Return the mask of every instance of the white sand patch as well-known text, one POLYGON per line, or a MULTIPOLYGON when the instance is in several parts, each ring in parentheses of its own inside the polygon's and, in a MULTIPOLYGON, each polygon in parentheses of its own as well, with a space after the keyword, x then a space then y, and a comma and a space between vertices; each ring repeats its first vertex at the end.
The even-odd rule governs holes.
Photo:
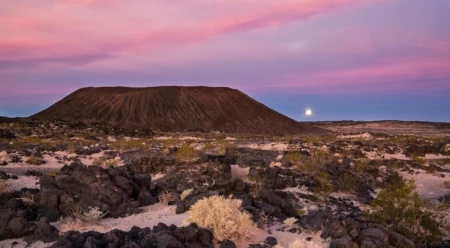
POLYGON ((245 168, 243 168, 238 165, 231 165, 231 169, 232 179, 240 179, 247 178, 249 173, 249 167, 245 168))
POLYGON ((446 156, 441 154, 425 154, 425 159, 435 160, 436 159, 450 159, 450 156, 446 156))
POLYGON ((116 142, 117 140, 117 139, 111 136, 108 136, 107 139, 109 142, 116 142))
POLYGON ((7 165, 3 167, 5 168, 26 168, 32 170, 37 168, 50 169, 54 169, 56 170, 62 168, 64 165, 64 163, 59 163, 57 159, 55 157, 48 154, 43 154, 43 158, 46 162, 45 164, 39 165, 33 165, 27 164, 25 161, 30 157, 22 157, 22 162, 16 163, 10 163, 7 165))
POLYGON ((278 161, 282 160, 284 156, 281 154, 277 156, 276 160, 278 161))
POLYGON ((153 139, 158 140, 169 140, 174 139, 170 136, 158 136, 160 137, 156 137, 153 139))
POLYGON ((370 134, 366 132, 366 133, 359 134, 355 135, 338 135, 337 138, 344 139, 360 139, 358 138, 367 139, 365 140, 373 139, 373 136, 370 134))
POLYGON ((244 147, 252 149, 266 150, 269 151, 273 150, 278 151, 286 151, 288 147, 288 144, 277 142, 271 142, 269 143, 257 144, 253 143, 239 146, 240 147, 244 147))
POLYGON ((133 226, 137 226, 141 228, 149 227, 151 228, 161 222, 167 225, 173 224, 180 227, 183 223, 183 221, 187 216, 187 214, 175 214, 175 206, 168 206, 162 203, 158 203, 150 206, 142 207, 143 213, 133 215, 122 218, 109 218, 101 219, 98 224, 86 224, 79 226, 70 226, 59 221, 50 223, 56 227, 61 232, 66 232, 72 230, 76 230, 82 232, 84 232, 92 230, 104 233, 116 229, 125 231, 129 231, 133 226))
POLYGON ((237 139, 233 137, 226 137, 225 140, 228 141, 234 141, 237 139))
POLYGON ((41 241, 37 241, 33 243, 28 246, 27 245, 26 241, 25 241, 22 239, 7 239, 9 240, 4 240, 0 241, 0 248, 45 248, 49 247, 54 243, 44 243, 41 241), (16 243, 14 246, 13 243, 16 242, 16 243))
POLYGON ((450 178, 450 173, 438 173, 446 175, 444 177, 440 177, 442 176, 430 174, 423 170, 414 170, 420 173, 412 175, 406 172, 399 172, 404 178, 408 180, 414 177, 416 187, 416 191, 417 191, 420 197, 425 198, 436 199, 446 194, 450 193, 450 189, 446 189, 443 185, 444 181, 449 180, 450 178))
POLYGON ((23 188, 40 188, 39 184, 36 184, 39 182, 39 178, 38 177, 28 176, 18 176, 18 179, 8 179, 8 181, 7 181, 9 185, 8 188, 9 191, 19 191, 23 188))
POLYGON ((206 140, 203 138, 196 137, 190 136, 183 136, 178 140, 193 140, 197 141, 202 140, 206 140))

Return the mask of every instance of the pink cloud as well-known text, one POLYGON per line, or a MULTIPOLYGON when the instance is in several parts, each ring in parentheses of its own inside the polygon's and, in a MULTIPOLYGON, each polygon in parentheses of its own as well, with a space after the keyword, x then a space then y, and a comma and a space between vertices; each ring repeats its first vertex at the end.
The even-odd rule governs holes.
MULTIPOLYGON (((147 22, 139 22, 139 20, 129 16, 130 22, 135 24, 132 28, 122 23, 128 19, 115 21, 110 19, 110 25, 91 23, 90 19, 99 9, 81 12, 78 20, 76 12, 62 4, 55 6, 53 11, 44 10, 40 13, 32 12, 37 10, 24 7, 24 12, 28 17, 0 17, 0 22, 5 22, 10 30, 20 28, 28 28, 28 32, 14 36, 8 37, 4 43, 0 45, 0 59, 11 61, 34 59, 43 59, 59 57, 74 57, 91 53, 100 54, 142 53, 144 51, 150 51, 159 47, 176 46, 201 41, 218 36, 268 27, 272 27, 295 21, 302 20, 340 8, 357 4, 361 4, 361 1, 353 0, 305 0, 289 3, 268 4, 264 10, 254 12, 243 15, 231 15, 231 13, 222 13, 226 18, 219 18, 203 21, 195 25, 181 26, 169 28, 156 28, 147 22), (19 56, 11 56, 11 54, 19 54, 19 56), (78 25, 85 28, 77 29, 78 25), (67 14, 67 18, 62 17, 67 14)), ((67 2, 86 5, 109 1, 89 0, 69 0, 67 2)), ((182 19, 176 22, 183 24, 182 19)))

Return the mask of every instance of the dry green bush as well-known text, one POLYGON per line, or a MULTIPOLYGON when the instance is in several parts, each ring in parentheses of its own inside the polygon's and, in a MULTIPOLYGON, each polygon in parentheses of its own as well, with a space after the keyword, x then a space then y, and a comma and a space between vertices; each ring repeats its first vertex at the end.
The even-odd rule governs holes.
POLYGON ((180 148, 179 147, 175 154, 175 158, 180 161, 189 162, 195 160, 198 156, 198 151, 188 143, 184 143, 180 148))
POLYGON ((298 151, 290 151, 283 155, 283 159, 288 162, 292 164, 298 164, 300 161, 302 157, 302 154, 298 151))
POLYGON ((325 172, 321 172, 317 173, 316 177, 319 181, 319 185, 314 193, 318 196, 325 200, 328 198, 331 193, 335 191, 335 187, 334 186, 331 178, 330 175, 325 172))
POLYGON ((345 174, 341 174, 337 179, 336 181, 338 190, 344 192, 352 192, 355 188, 356 184, 356 180, 354 176, 350 174, 346 173, 345 174))
POLYGON ((447 180, 443 182, 443 186, 447 189, 450 189, 450 180, 447 180))
POLYGON ((5 180, 0 180, 0 193, 2 193, 7 192, 9 185, 5 180))
POLYGON ((112 148, 117 151, 137 150, 144 150, 148 148, 147 144, 141 140, 137 140, 131 139, 129 140, 121 139, 119 140, 118 140, 112 144, 112 148))
POLYGON ((160 202, 164 204, 168 204, 177 200, 178 198, 176 194, 175 193, 164 190, 158 194, 158 198, 160 202))
POLYGON ((45 164, 46 162, 42 157, 32 156, 28 158, 25 162, 28 164, 34 165, 38 165, 45 164))
POLYGON ((398 232, 420 244, 426 245, 435 242, 440 241, 445 237, 450 234, 450 226, 446 220, 449 208, 449 204, 437 204, 430 201, 420 199, 418 194, 415 190, 414 180, 410 180, 406 182, 396 183, 381 190, 377 197, 371 203, 367 216, 375 221, 388 226, 398 232))
POLYGON ((184 221, 187 223, 195 223, 201 227, 211 230, 213 233, 215 238, 220 241, 225 240, 239 241, 250 237, 258 229, 252 221, 251 215, 241 209, 242 200, 236 199, 226 198, 222 196, 212 196, 212 197, 201 199, 191 207, 188 218, 184 221))

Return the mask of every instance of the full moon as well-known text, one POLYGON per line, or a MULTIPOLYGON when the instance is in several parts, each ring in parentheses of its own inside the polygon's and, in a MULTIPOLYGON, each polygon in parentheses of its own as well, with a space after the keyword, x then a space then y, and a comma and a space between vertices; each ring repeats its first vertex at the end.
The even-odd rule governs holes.
POLYGON ((309 109, 307 109, 305 113, 307 116, 310 116, 312 113, 313 112, 309 109))

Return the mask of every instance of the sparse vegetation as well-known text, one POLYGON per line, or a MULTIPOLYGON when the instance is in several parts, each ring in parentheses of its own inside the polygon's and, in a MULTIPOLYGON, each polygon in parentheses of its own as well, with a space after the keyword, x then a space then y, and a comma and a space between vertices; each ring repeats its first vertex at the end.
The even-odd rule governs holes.
POLYGON ((194 147, 192 147, 189 143, 185 143, 179 148, 178 149, 175 154, 175 158, 180 161, 188 162, 192 161, 196 159, 198 155, 198 151, 196 151, 194 147))
POLYGON ((376 199, 371 202, 368 216, 372 219, 380 223, 388 226, 400 233, 420 244, 428 244, 442 240, 442 238, 449 234, 450 226, 446 221, 446 217, 448 213, 449 206, 445 204, 435 204, 428 200, 424 200, 420 199, 418 194, 415 190, 414 181, 410 180, 399 184, 398 181, 395 185, 391 185, 380 191, 376 199))
POLYGON ((131 139, 127 140, 125 139, 121 139, 116 141, 112 144, 112 148, 115 150, 119 151, 136 150, 146 150, 148 147, 146 143, 144 141, 140 140, 131 139))
POLYGON ((175 193, 164 190, 160 192, 158 196, 159 201, 164 204, 168 204, 177 200, 177 195, 175 193))
POLYGON ((285 219, 283 223, 288 226, 290 227, 294 225, 294 224, 297 220, 296 218, 292 217, 285 219))
POLYGON ((25 162, 28 164, 35 165, 39 165, 44 164, 47 162, 41 157, 36 156, 32 156, 28 158, 25 162))
POLYGON ((450 180, 447 180, 443 182, 443 186, 447 189, 450 189, 450 180))
POLYGON ((350 174, 346 173, 345 173, 341 175, 340 174, 336 181, 338 190, 344 192, 352 192, 356 185, 356 181, 354 176, 350 174))
POLYGON ((7 191, 9 186, 9 185, 5 180, 1 180, 0 178, 0 193, 3 193, 7 191))
POLYGON ((97 207, 89 207, 89 211, 83 211, 80 209, 71 210, 69 216, 65 218, 62 222, 71 227, 74 229, 77 229, 82 226, 86 223, 91 224, 97 224, 101 218, 103 218, 107 214, 102 211, 97 207))
POLYGON ((187 223, 194 223, 213 232, 215 238, 220 241, 228 239, 228 240, 237 241, 248 238, 256 231, 256 227, 251 218, 251 215, 241 209, 242 200, 236 199, 226 198, 222 196, 214 196, 202 199, 192 206, 189 212, 189 217, 184 221, 187 223))

